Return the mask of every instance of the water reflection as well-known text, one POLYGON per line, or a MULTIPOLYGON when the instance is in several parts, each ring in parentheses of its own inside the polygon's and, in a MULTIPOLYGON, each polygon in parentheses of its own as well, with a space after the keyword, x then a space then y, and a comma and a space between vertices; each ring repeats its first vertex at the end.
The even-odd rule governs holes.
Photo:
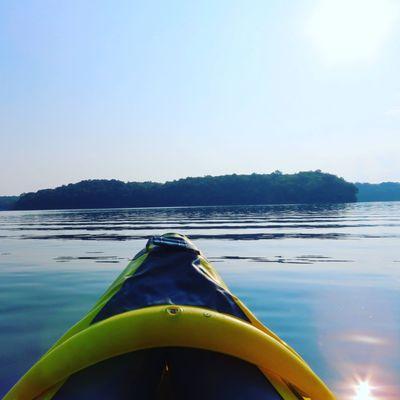
POLYGON ((340 399, 392 400, 400 398, 400 391, 398 387, 399 355, 399 331, 397 326, 399 309, 398 290, 394 287, 383 287, 378 283, 370 282, 367 288, 342 286, 338 287, 333 291, 328 288, 322 293, 318 293, 318 302, 324 306, 315 305, 319 342, 322 347, 325 360, 327 364, 337 371, 337 382, 335 386, 339 388, 338 395, 340 399))

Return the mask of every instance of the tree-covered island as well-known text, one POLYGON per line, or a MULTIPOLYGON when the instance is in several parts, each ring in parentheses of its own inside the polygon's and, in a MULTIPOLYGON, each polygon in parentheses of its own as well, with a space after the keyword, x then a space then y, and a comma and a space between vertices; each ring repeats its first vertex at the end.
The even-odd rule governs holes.
POLYGON ((87 180, 50 189, 40 190, 34 193, 23 193, 12 207, 17 210, 98 208, 139 207, 188 206, 278 204, 303 203, 331 203, 356 202, 357 186, 334 175, 317 170, 290 174, 284 174, 278 171, 268 174, 210 176, 181 179, 164 183, 146 182, 130 182, 126 183, 118 180, 87 180))

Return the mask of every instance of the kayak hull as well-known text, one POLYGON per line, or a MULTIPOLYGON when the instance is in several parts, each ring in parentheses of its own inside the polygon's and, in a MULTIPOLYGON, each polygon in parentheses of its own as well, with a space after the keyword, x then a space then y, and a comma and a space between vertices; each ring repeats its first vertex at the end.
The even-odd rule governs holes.
MULTIPOLYGON (((177 348, 199 349, 230 356, 256 366, 273 386, 282 399, 291 400, 306 398, 314 400, 334 400, 333 394, 300 356, 276 335, 264 326, 236 296, 232 295, 212 266, 187 238, 177 235, 166 236, 168 244, 163 243, 164 239, 149 241, 146 249, 137 255, 86 316, 67 332, 20 380, 3 399, 6 400, 51 400, 68 379, 81 371, 115 357, 148 349, 177 348), (172 258, 168 261, 184 260, 189 257, 192 267, 205 279, 203 290, 195 297, 192 292, 187 300, 197 304, 198 298, 210 296, 209 290, 217 290, 212 307, 183 304, 156 304, 129 310, 130 307, 137 307, 135 296, 147 281, 146 272, 154 271, 151 258, 167 260, 175 256, 178 251, 178 258, 172 258), (174 249, 174 237, 179 244, 174 249), (127 299, 127 293, 133 294, 127 299)), ((165 262, 160 270, 163 274, 170 263, 165 262)), ((171 297, 177 289, 171 288, 171 297)), ((189 278, 197 280, 196 274, 189 278)), ((162 291, 168 290, 168 284, 162 291)))

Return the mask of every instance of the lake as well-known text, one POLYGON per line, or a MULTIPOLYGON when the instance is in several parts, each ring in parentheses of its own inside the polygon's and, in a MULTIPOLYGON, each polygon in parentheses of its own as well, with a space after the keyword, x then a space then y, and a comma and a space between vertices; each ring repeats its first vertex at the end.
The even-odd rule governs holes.
POLYGON ((359 382, 366 382, 372 395, 362 400, 399 400, 400 393, 400 202, 323 205, 293 205, 225 207, 40 211, 0 212, 0 355, 2 367, 0 374, 0 396, 4 394, 65 330, 82 317, 133 256, 143 247, 148 236, 174 231, 188 235, 211 261, 230 287, 264 323, 297 350, 334 391, 340 399, 349 400, 362 399, 356 394, 359 382))

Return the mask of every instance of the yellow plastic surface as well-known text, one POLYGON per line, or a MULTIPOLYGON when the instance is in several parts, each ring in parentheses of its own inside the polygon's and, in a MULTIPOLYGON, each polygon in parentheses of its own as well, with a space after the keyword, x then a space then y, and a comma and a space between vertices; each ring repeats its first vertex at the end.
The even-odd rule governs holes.
POLYGON ((149 307, 120 314, 92 325, 61 342, 41 358, 21 379, 4 398, 4 400, 31 400, 40 395, 75 372, 106 359, 138 350, 159 347, 187 347, 203 349, 222 353, 236 357, 256 365, 268 376, 280 377, 295 386, 313 400, 334 400, 334 396, 325 385, 303 360, 279 341, 254 326, 239 319, 203 308, 184 306, 164 306, 149 307))

